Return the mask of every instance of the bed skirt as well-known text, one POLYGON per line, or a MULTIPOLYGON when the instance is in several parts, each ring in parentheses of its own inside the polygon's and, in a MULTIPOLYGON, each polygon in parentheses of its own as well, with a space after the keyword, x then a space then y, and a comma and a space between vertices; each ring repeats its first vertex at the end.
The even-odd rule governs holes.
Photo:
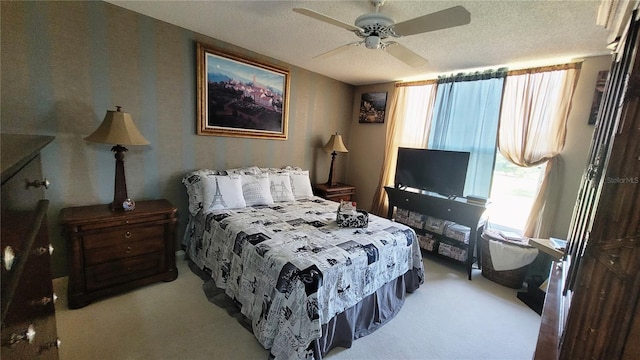
POLYGON ((314 341, 314 359, 319 360, 335 347, 350 348, 354 340, 372 333, 395 317, 402 307, 404 303, 406 293, 415 291, 420 285, 420 280, 413 268, 403 275, 384 285, 375 292, 368 296, 352 307, 335 316, 326 324, 322 325, 322 337, 314 341))
MULTIPOLYGON (((408 271, 403 275, 387 283, 352 307, 335 316, 322 326, 322 336, 313 343, 314 360, 320 360, 332 349, 336 347, 350 348, 354 340, 372 333, 395 317, 403 306, 406 294, 415 291, 420 285, 420 275, 413 269, 408 271)), ((227 296, 223 289, 217 288, 212 278, 189 259, 190 269, 204 280, 203 289, 209 301, 223 308, 247 330, 251 332, 251 320, 241 314, 239 305, 227 296)))

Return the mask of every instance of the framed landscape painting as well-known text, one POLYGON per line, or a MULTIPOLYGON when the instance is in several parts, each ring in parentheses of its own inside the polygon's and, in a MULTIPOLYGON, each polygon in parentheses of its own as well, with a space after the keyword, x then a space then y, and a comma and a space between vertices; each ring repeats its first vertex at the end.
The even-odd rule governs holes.
POLYGON ((361 104, 359 116, 359 123, 384 123, 387 98, 387 92, 373 92, 371 93, 363 93, 361 97, 361 104))
POLYGON ((288 114, 289 72, 284 69, 250 60, 215 50, 197 43, 197 70, 198 114, 197 134, 204 135, 229 136, 287 140, 288 114))

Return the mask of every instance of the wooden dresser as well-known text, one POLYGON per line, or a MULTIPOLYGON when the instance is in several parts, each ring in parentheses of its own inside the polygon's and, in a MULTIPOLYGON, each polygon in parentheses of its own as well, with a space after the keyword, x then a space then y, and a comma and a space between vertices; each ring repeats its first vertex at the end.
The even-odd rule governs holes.
POLYGON ((60 220, 69 242, 69 259, 70 267, 68 291, 68 308, 79 308, 87 305, 94 300, 159 281, 173 281, 178 275, 175 263, 175 243, 176 209, 168 200, 150 200, 138 202, 134 211, 117 210, 112 212, 107 204, 64 208, 60 214, 60 220))
POLYGON ((43 178, 41 165, 40 150, 52 141, 53 137, 45 136, 15 135, 4 134, 0 136, 1 150, 2 183, 1 192, 1 244, 2 254, 1 283, 2 322, 1 335, 1 359, 58 359, 58 340, 57 336, 51 266, 51 250, 49 241, 46 215, 49 202, 44 199, 44 188, 49 185, 43 178))
POLYGON ((634 11, 611 66, 599 110, 587 165, 582 178, 568 235, 568 247, 563 261, 557 263, 552 270, 542 315, 540 330, 534 360, 611 359, 640 359, 640 144, 640 37, 640 21, 634 11))

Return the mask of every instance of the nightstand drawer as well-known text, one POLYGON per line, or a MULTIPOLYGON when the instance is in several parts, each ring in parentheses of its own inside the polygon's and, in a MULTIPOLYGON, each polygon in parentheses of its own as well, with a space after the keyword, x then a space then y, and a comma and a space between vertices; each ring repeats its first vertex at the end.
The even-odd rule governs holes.
POLYGON ((122 241, 111 246, 107 246, 103 247, 86 249, 84 253, 85 261, 86 265, 94 265, 112 261, 156 252, 160 252, 164 250, 164 243, 163 234, 161 231, 158 238, 145 238, 133 240, 122 241))
POLYGON ((111 228, 117 226, 123 226, 139 224, 147 224, 155 222, 166 222, 168 218, 166 214, 159 214, 155 215, 148 215, 143 217, 129 218, 120 219, 120 218, 111 219, 111 220, 94 223, 89 223, 78 226, 78 231, 85 231, 111 228))
POLYGON ((99 233, 87 234, 83 237, 83 246, 84 250, 115 246, 139 242, 148 239, 160 239, 161 242, 164 237, 164 226, 139 226, 137 227, 120 227, 113 230, 99 233))
POLYGON ((126 282, 160 273, 165 267, 165 258, 164 253, 154 253, 101 264, 86 267, 86 288, 90 291, 126 282))

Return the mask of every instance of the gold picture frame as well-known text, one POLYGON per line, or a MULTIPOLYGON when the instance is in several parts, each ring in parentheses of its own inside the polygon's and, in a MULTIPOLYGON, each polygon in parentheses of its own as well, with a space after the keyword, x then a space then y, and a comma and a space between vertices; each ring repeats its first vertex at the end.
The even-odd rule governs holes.
POLYGON ((197 99, 198 103, 197 120, 197 135, 204 135, 240 137, 287 140, 288 123, 289 70, 216 50, 197 42, 197 99))

